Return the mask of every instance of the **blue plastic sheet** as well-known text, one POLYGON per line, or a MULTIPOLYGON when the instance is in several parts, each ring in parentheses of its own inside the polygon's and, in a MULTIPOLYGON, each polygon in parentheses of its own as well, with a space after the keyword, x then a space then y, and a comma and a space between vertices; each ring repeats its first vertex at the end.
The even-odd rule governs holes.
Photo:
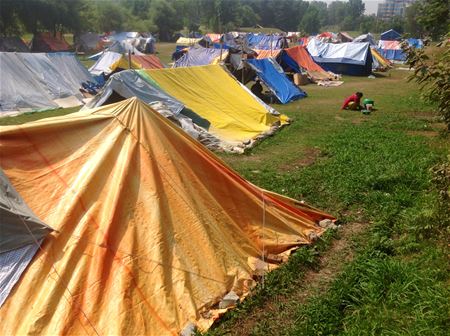
POLYGON ((301 98, 306 97, 306 93, 293 84, 287 77, 281 67, 271 58, 264 59, 251 59, 246 62, 257 72, 257 74, 269 89, 273 92, 280 102, 284 104, 301 98))

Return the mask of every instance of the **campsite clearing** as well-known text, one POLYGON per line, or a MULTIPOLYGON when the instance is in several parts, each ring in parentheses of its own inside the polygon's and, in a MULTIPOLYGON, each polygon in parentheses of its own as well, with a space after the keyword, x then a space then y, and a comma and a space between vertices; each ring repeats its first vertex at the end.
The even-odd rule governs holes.
POLYGON ((324 88, 311 85, 303 87, 309 98, 282 106, 277 104, 277 109, 295 120, 290 126, 253 149, 246 156, 222 155, 224 159, 248 179, 259 186, 305 200, 336 215, 344 226, 337 234, 341 239, 334 243, 326 239, 321 243, 330 248, 318 246, 300 250, 290 262, 268 276, 264 288, 259 287, 257 291, 234 310, 228 312, 207 335, 339 335, 382 334, 389 331, 393 334, 415 334, 420 330, 426 330, 428 334, 445 335, 448 324, 447 314, 450 294, 447 288, 448 266, 445 243, 441 235, 445 232, 445 215, 440 217, 436 214, 437 192, 431 181, 430 167, 449 160, 450 144, 448 137, 438 125, 432 107, 421 100, 416 84, 406 82, 407 72, 395 70, 374 79, 344 76, 344 86, 333 88, 324 88), (339 111, 339 105, 346 94, 358 90, 375 100, 377 110, 369 116, 362 116, 359 112, 339 111), (315 162, 311 165, 296 164, 302 156, 315 153, 315 162), (333 265, 323 260, 331 257, 333 265))
MULTIPOLYGON (((446 284, 448 280, 448 264, 442 237, 444 219, 436 216, 437 192, 431 181, 431 167, 446 161, 450 148, 448 137, 440 128, 431 106, 422 102, 416 84, 406 82, 407 71, 393 70, 374 79, 343 76, 344 84, 339 87, 327 88, 311 85, 302 87, 308 94, 308 98, 285 105, 275 105, 276 109, 294 119, 293 123, 243 155, 219 154, 222 158, 247 179, 259 186, 295 198, 302 199, 336 216, 345 227, 335 233, 330 233, 313 246, 300 249, 288 263, 268 275, 263 289, 260 285, 254 293, 235 309, 228 312, 208 334, 213 335, 253 335, 382 334, 388 331, 394 334, 416 334, 420 331, 435 335, 444 335, 448 326, 447 314, 450 297, 446 284), (377 110, 367 117, 357 112, 338 110, 344 98, 357 90, 363 92, 365 97, 374 99, 377 110), (315 160, 302 162, 303 157, 312 155, 315 160), (317 284, 321 277, 315 274, 326 276, 327 281, 317 284), (305 295, 299 300, 302 290, 305 295)), ((1 119, 0 124, 18 124, 50 116, 73 112, 77 109, 60 109, 1 119)))

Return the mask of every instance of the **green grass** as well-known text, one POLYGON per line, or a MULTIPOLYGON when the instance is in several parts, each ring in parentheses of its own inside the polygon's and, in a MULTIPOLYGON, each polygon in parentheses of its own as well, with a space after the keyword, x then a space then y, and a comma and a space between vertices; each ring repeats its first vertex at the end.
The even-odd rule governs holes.
POLYGON ((270 275, 275 281, 263 290, 259 289, 235 310, 229 312, 207 335, 230 335, 236 327, 247 322, 247 316, 253 319, 249 335, 445 335, 450 326, 448 316, 449 304, 447 247, 444 238, 448 228, 450 210, 439 207, 439 191, 433 183, 430 168, 447 160, 450 147, 447 134, 443 132, 433 113, 433 107, 423 102, 415 84, 406 82, 407 72, 397 70, 376 79, 344 77, 345 85, 335 88, 323 88, 310 85, 304 87, 310 97, 297 102, 275 108, 295 119, 294 123, 243 156, 221 154, 223 158, 253 183, 295 198, 300 198, 336 215, 345 226, 357 221, 367 223, 367 231, 355 239, 355 259, 347 264, 341 274, 337 274, 329 289, 313 297, 303 306, 294 300, 283 303, 286 309, 295 312, 290 323, 263 311, 265 305, 278 304, 279 285, 286 294, 298 287, 311 264, 304 261, 276 270, 270 275), (363 91, 366 97, 374 99, 378 110, 368 117, 356 112, 339 110, 343 97, 357 90, 363 91), (305 165, 305 157, 312 154, 316 157, 305 165), (264 313, 251 314, 255 308, 261 309, 264 313))
POLYGON ((60 116, 79 111, 80 110, 80 106, 76 107, 68 108, 61 108, 52 110, 42 111, 30 112, 26 113, 16 116, 6 117, 0 118, 0 126, 13 125, 17 125, 45 118, 52 117, 60 116))
POLYGON ((176 43, 163 42, 159 42, 157 43, 156 44, 156 50, 157 54, 156 55, 160 58, 163 63, 163 64, 167 65, 172 62, 172 53, 175 52, 176 47, 176 43))

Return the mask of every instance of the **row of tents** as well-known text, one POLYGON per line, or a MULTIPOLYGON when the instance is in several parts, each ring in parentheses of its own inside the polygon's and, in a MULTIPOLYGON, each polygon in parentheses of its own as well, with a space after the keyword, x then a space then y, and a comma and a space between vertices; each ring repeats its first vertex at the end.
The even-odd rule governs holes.
MULTIPOLYGON (((240 152, 251 146, 258 140, 272 134, 275 130, 289 122, 287 118, 279 113, 256 97, 243 85, 222 65, 210 65, 199 67, 143 69, 139 66, 113 74, 98 95, 86 107, 99 106, 135 96, 150 104, 189 133, 212 149, 240 152)), ((40 54, 36 53, 0 53, 0 61, 3 83, 0 92, 0 109, 2 116, 30 111, 81 105, 86 102, 79 90, 81 82, 95 82, 94 77, 81 65, 73 54, 63 53, 40 54)), ((134 56, 131 60, 131 64, 140 64, 141 56, 134 56)), ((120 62, 129 63, 119 58, 116 62, 120 68, 120 62)))
POLYGON ((127 32, 113 33, 100 35, 100 34, 89 32, 74 36, 74 45, 72 46, 67 42, 61 32, 51 33, 53 32, 36 32, 28 46, 21 38, 16 36, 8 37, 0 37, 0 51, 5 52, 55 52, 74 51, 89 53, 102 50, 114 44, 127 51, 138 52, 147 54, 151 54, 155 53, 155 38, 149 33, 127 32))

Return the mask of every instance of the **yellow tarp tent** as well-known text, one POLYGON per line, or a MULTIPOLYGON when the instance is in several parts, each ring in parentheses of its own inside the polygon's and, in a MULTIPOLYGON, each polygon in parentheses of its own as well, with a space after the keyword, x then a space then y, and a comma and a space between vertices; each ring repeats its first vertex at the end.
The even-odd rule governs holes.
POLYGON ((39 218, 56 230, 50 234, 0 310, 0 335, 176 335, 191 322, 207 329, 218 313, 213 307, 231 289, 242 298, 252 285, 252 266, 261 254, 279 254, 302 244, 309 244, 311 235, 323 233, 317 222, 330 216, 296 201, 262 190, 243 179, 205 148, 148 106, 135 98, 95 109, 20 125, 0 127, 0 151, 2 168, 24 200, 39 218))
POLYGON ((165 91, 183 103, 202 117, 208 120, 211 124, 209 132, 227 142, 236 144, 248 141, 270 130, 271 126, 276 123, 285 123, 288 118, 284 115, 278 116, 269 113, 268 107, 256 98, 250 91, 245 88, 220 65, 200 66, 181 68, 145 70, 140 70, 148 75, 165 91))
POLYGON ((392 63, 381 55, 376 49, 377 48, 371 48, 371 52, 372 56, 376 59, 381 66, 386 69, 391 67, 392 65, 392 63))

